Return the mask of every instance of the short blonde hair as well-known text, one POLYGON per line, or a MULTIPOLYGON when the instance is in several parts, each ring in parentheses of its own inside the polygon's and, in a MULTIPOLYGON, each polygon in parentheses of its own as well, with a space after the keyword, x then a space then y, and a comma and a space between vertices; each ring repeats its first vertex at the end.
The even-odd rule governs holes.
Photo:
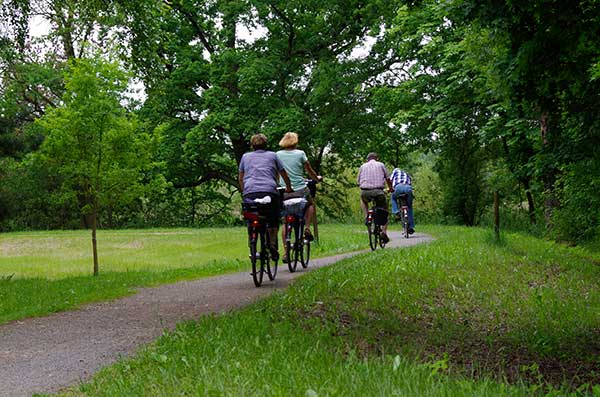
POLYGON ((284 148, 295 147, 298 143, 298 134, 293 132, 287 132, 281 140, 280 139, 279 145, 284 148))
POLYGON ((261 133, 257 133, 251 137, 250 143, 254 150, 265 149, 266 149, 267 143, 267 139, 265 135, 261 133))

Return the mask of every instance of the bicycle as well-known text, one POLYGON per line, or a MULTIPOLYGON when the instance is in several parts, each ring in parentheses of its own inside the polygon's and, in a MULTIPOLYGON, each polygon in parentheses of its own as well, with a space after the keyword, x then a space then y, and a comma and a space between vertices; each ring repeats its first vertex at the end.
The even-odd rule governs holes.
POLYGON ((400 210, 399 213, 399 219, 401 223, 402 227, 402 234, 405 238, 409 238, 410 233, 409 232, 410 224, 409 226, 408 205, 407 201, 408 197, 407 193, 397 196, 396 201, 400 210))
POLYGON ((381 238, 383 232, 382 225, 385 225, 387 222, 387 210, 381 207, 377 207, 375 202, 373 200, 373 206, 368 209, 367 216, 366 225, 368 230, 369 242, 370 247, 373 251, 376 250, 377 246, 381 247, 383 249, 387 243, 387 241, 383 242, 385 241, 381 238))
POLYGON ((304 233, 305 225, 304 214, 308 203, 306 199, 302 198, 293 198, 283 201, 285 214, 284 219, 284 225, 285 231, 284 238, 285 250, 287 253, 286 261, 290 272, 295 272, 299 261, 303 269, 308 267, 310 256, 310 241, 304 238, 304 233))
POLYGON ((243 218, 247 220, 248 234, 248 241, 250 252, 249 256, 252 266, 252 275, 255 286, 260 287, 263 281, 265 272, 271 281, 275 279, 278 267, 278 260, 271 261, 270 248, 270 238, 267 229, 268 225, 266 221, 266 217, 261 214, 261 205, 257 203, 242 203, 243 218))

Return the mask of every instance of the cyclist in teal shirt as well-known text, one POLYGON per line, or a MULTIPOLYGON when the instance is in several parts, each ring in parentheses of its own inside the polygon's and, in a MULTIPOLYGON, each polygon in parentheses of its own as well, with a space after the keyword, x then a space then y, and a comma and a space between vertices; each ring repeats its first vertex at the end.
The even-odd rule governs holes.
MULTIPOLYGON (((305 212, 305 229, 304 233, 306 239, 312 240, 313 236, 309 227, 312 221, 315 211, 312 198, 304 178, 304 172, 306 171, 312 180, 318 181, 322 180, 322 176, 318 176, 310 164, 304 151, 297 149, 298 141, 298 135, 293 132, 287 132, 278 144, 284 149, 277 152, 277 156, 283 165, 292 185, 293 193, 284 193, 284 199, 297 198, 306 198, 309 204, 305 212)), ((285 186, 280 178, 279 186, 285 186)))

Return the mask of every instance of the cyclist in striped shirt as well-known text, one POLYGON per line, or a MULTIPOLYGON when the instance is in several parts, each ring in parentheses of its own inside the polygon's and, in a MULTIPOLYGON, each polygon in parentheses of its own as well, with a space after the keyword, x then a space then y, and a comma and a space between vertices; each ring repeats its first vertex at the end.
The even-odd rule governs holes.
POLYGON ((390 179, 393 188, 392 201, 392 213, 397 219, 399 216, 399 208, 396 200, 400 195, 407 194, 407 200, 409 223, 409 234, 414 234, 414 221, 412 204, 413 202, 413 194, 412 183, 410 175, 404 171, 396 167, 392 172, 390 179))

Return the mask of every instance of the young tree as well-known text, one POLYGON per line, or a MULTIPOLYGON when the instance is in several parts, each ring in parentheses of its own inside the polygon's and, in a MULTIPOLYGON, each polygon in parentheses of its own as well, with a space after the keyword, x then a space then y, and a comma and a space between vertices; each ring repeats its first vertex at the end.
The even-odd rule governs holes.
POLYGON ((102 61, 98 59, 80 59, 71 63, 65 78, 66 93, 63 97, 64 105, 48 111, 37 123, 45 133, 46 137, 38 153, 34 155, 59 177, 62 183, 60 193, 73 192, 85 221, 85 225, 92 229, 92 239, 94 275, 98 275, 98 259, 96 237, 99 212, 103 203, 115 197, 132 198, 127 192, 137 184, 139 173, 148 160, 147 143, 147 136, 139 131, 135 118, 126 112, 121 103, 123 93, 127 85, 127 77, 117 64, 102 61))

